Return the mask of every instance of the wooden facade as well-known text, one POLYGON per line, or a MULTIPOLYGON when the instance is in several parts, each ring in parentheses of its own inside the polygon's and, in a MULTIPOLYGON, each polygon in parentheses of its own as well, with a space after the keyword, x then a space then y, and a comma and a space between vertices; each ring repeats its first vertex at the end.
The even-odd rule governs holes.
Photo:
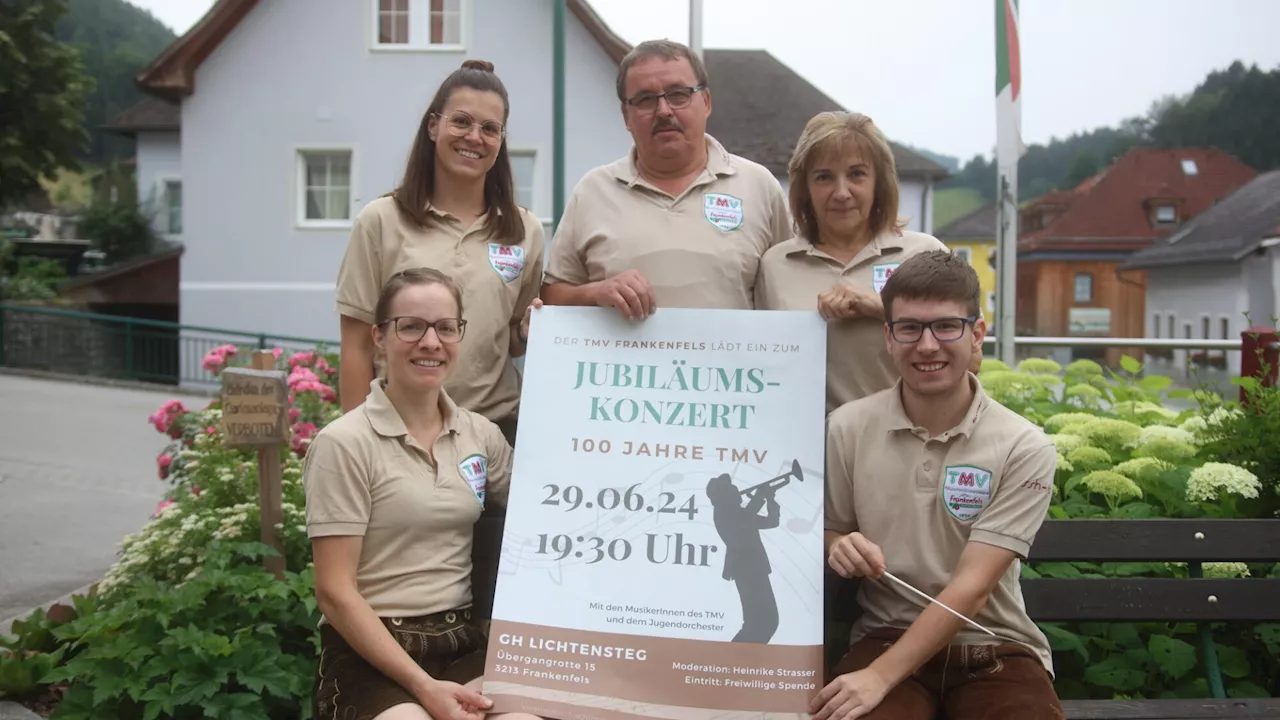
MULTIPOLYGON (((1141 271, 1117 271, 1123 256, 1112 259, 1037 259, 1020 257, 1018 262, 1016 324, 1018 335, 1050 337, 1081 336, 1144 337, 1146 275, 1141 271), (1110 311, 1110 325, 1107 332, 1073 329, 1070 322, 1072 308, 1091 309, 1106 309, 1110 311), (1077 275, 1089 276, 1089 300, 1076 299, 1077 275)), ((1127 354, 1141 361, 1144 353, 1138 348, 1119 348, 1100 349, 1073 347, 1073 358, 1090 358, 1118 368, 1121 355, 1127 354)))

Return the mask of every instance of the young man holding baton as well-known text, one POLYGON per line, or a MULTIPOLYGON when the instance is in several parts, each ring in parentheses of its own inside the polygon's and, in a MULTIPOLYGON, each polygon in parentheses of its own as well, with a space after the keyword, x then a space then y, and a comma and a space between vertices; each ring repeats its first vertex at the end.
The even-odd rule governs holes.
POLYGON ((969 367, 985 336, 977 275, 963 259, 939 249, 914 256, 900 265, 883 289, 885 341, 900 376, 894 387, 843 405, 830 415, 827 442, 826 547, 830 566, 844 577, 865 577, 857 597, 864 612, 852 630, 849 649, 811 705, 815 720, 867 718, 931 720, 942 707, 951 720, 1061 719, 1065 716, 1052 684, 1053 667, 1048 641, 1026 613, 1019 587, 1020 561, 1025 559, 1052 499, 1057 458, 1053 444, 1039 428, 988 397, 969 367))

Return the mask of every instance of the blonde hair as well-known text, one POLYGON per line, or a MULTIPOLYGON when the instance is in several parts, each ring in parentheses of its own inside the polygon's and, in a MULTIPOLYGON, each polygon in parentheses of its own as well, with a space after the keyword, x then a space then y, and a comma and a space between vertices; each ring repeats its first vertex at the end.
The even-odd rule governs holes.
POLYGON ((808 121, 798 141, 788 166, 790 207, 801 237, 815 243, 819 240, 819 231, 807 183, 807 175, 815 161, 822 157, 843 155, 851 150, 856 150, 865 158, 869 158, 875 173, 875 185, 873 205, 868 221, 873 238, 890 228, 901 229, 906 223, 898 218, 899 189, 895 158, 887 139, 869 116, 858 113, 828 111, 817 114, 808 121))

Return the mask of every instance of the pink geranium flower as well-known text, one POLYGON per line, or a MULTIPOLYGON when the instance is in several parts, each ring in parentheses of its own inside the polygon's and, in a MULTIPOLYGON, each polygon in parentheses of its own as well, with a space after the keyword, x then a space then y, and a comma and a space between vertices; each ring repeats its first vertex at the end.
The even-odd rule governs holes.
POLYGON ((175 503, 170 499, 166 499, 158 504, 153 514, 153 517, 158 517, 163 510, 175 503))
POLYGON ((158 475, 161 480, 167 479, 173 461, 172 457, 166 454, 161 454, 157 456, 158 475))
POLYGON ((237 349, 235 345, 229 344, 225 344, 209 351, 204 357, 202 361, 202 367, 207 371, 215 375, 219 373, 225 368, 229 361, 230 357, 237 354, 237 349))
POLYGON ((308 351, 306 352, 298 352, 291 356, 288 361, 291 368, 295 368, 301 366, 308 366, 315 362, 316 355, 314 351, 308 351))
POLYGON ((300 455, 304 455, 311 439, 313 438, 317 431, 315 424, 311 422, 293 424, 293 429, 292 446, 295 452, 300 455))
POLYGON ((188 411, 180 400, 174 399, 168 401, 149 417, 149 421, 160 433, 167 434, 175 438, 181 435, 181 430, 175 426, 174 421, 180 416, 188 411))

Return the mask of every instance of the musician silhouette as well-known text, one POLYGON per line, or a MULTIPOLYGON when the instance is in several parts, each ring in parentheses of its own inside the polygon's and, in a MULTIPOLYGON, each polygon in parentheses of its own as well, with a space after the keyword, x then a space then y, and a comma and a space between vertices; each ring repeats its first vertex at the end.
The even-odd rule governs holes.
POLYGON ((733 638, 733 642, 768 643, 778 627, 779 615, 773 588, 770 580, 771 566, 760 536, 760 530, 778 527, 780 509, 775 497, 777 487, 769 483, 741 492, 727 474, 722 474, 708 481, 706 492, 713 506, 713 523, 726 548, 722 578, 735 582, 742 606, 743 626, 733 638), (752 492, 746 506, 740 504, 743 492, 752 492), (764 517, 758 514, 763 505, 767 511, 764 517))

